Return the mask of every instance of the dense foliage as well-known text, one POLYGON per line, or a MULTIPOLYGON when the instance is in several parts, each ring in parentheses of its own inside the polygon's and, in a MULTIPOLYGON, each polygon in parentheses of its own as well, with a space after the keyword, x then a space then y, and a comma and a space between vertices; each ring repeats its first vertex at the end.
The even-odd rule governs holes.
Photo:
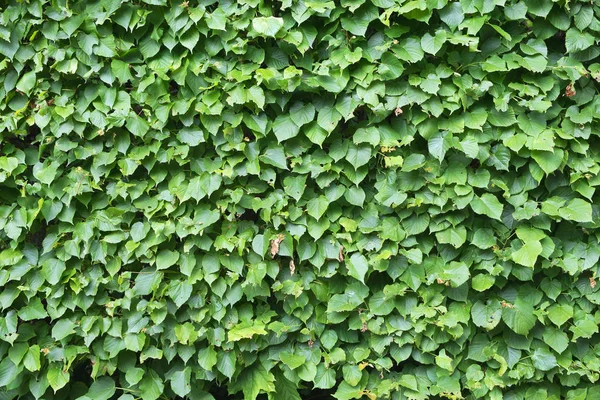
POLYGON ((596 287, 599 260, 600 98, 597 94, 600 77, 600 1, 536 0, 290 0, 188 1, 146 0, 0 0, 0 399, 212 399, 219 386, 237 398, 297 399, 323 389, 337 399, 423 399, 427 397, 513 399, 588 399, 600 396, 593 388, 600 377, 600 288, 596 287))

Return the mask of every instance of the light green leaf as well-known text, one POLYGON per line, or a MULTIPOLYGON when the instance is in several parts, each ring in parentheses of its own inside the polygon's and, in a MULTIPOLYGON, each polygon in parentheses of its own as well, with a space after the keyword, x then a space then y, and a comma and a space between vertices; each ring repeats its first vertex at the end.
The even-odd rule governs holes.
POLYGON ((424 52, 434 55, 438 53, 442 47, 446 40, 446 31, 440 29, 433 37, 430 33, 425 33, 421 39, 421 46, 424 52))
POLYGON ((274 37, 282 29, 283 25, 283 19, 276 17, 258 17, 253 19, 252 24, 253 28, 260 34, 269 37, 274 37))
POLYGON ((313 121, 315 116, 315 107, 310 103, 303 104, 297 101, 290 109, 290 117, 294 124, 300 127, 313 121))
POLYGON ((561 330, 550 327, 546 327, 543 334, 543 340, 548 346, 559 354, 565 351, 569 345, 569 339, 567 334, 561 330))
POLYGON ((290 353, 291 352, 281 352, 279 356, 280 356, 280 360, 291 369, 295 369, 299 367, 305 363, 306 359, 303 355, 290 353))
POLYGON ((111 398, 115 393, 116 389, 114 379, 107 377, 100 377, 94 382, 93 382, 85 396, 90 399, 97 400, 107 400, 111 398))
POLYGON ((581 199, 577 198, 570 201, 563 207, 559 208, 559 216, 567 220, 579 222, 592 222, 592 208, 591 204, 581 199))
POLYGON ((48 382, 56 394, 56 392, 60 389, 64 387, 69 381, 70 375, 68 371, 66 371, 61 367, 53 363, 47 371, 47 376, 48 382))
POLYGON ((489 193, 485 193, 480 196, 481 197, 475 196, 471 203, 471 207, 475 213, 493 218, 499 220, 501 220, 503 209, 503 205, 498 201, 497 197, 489 193))
POLYGON ((74 331, 75 323, 68 319, 60 319, 56 323, 52 329, 52 336, 55 340, 59 341, 74 333, 75 329, 74 331))
POLYGON ((295 124, 290 115, 284 114, 277 117, 273 123, 273 130, 279 142, 282 142, 291 138, 297 136, 300 130, 299 126, 295 124))
POLYGON ((30 71, 23 74, 23 75, 19 80, 16 86, 16 88, 27 95, 29 95, 31 91, 32 91, 36 84, 36 74, 34 71, 30 71))
POLYGON ((263 324, 257 323, 247 322, 243 322, 236 325, 230 329, 228 333, 228 337, 229 341, 238 341, 244 339, 249 339, 257 335, 266 335, 267 333, 263 324))
POLYGON ((444 349, 442 349, 439 354, 435 358, 436 365, 448 371, 453 372, 454 372, 453 362, 452 358, 449 357, 444 349))
POLYGON ((538 370, 544 371, 548 371, 550 370, 558 365, 557 360, 554 354, 546 347, 542 347, 535 350, 531 357, 534 365, 538 370))
POLYGON ((174 372, 171 377, 171 388, 175 394, 183 398, 185 398, 191 391, 191 387, 190 382, 192 369, 187 367, 182 370, 174 372))
POLYGON ((178 261, 180 256, 178 252, 164 249, 159 252, 156 257, 156 266, 158 270, 166 269, 174 265, 178 261))
POLYGON ((307 203, 307 213, 311 216, 317 220, 320 220, 328 208, 330 203, 325 196, 321 196, 314 198, 307 203))
POLYGON ((348 145, 348 150, 346 154, 346 158, 351 165, 356 169, 368 163, 371 158, 372 151, 371 147, 367 146, 357 146, 353 144, 348 145))
POLYGON ((347 266, 349 275, 365 284, 364 279, 366 274, 368 270, 368 262, 365 256, 358 253, 354 253, 347 262, 347 266))
POLYGON ((502 319, 511 330, 520 335, 527 335, 532 328, 534 327, 537 320, 532 306, 523 302, 517 302, 512 307, 508 306, 502 308, 502 319))
POLYGON ((265 163, 276 167, 281 169, 288 170, 285 154, 281 146, 272 145, 266 149, 265 153, 259 156, 260 160, 265 163))
POLYGON ((565 44, 567 52, 570 53, 581 51, 586 49, 594 45, 595 41, 594 36, 587 32, 581 31, 579 29, 572 27, 566 33, 565 40, 565 44))
POLYGON ((521 265, 532 268, 534 267, 538 256, 542 253, 543 247, 539 241, 531 241, 524 244, 520 249, 516 251, 511 253, 511 259, 515 262, 521 265))
POLYGON ((458 248, 464 244, 466 240, 467 231, 463 225, 458 227, 451 227, 442 231, 436 233, 436 238, 439 243, 446 244, 451 244, 453 247, 458 248))
POLYGON ((39 345, 31 345, 28 349, 24 356, 23 360, 23 364, 27 370, 32 372, 39 371, 41 367, 40 354, 41 350, 39 345))
POLYGON ((432 136, 428 141, 428 149, 430 154, 434 157, 441 162, 444 158, 447 152, 451 147, 451 135, 447 132, 442 133, 440 132, 432 136))
POLYGON ((547 313, 548 317, 552 323, 560 327, 566 322, 573 317, 574 310, 572 306, 567 304, 563 304, 559 305, 555 304, 548 308, 547 313))
POLYGON ((58 284, 62 275, 66 269, 66 265, 64 261, 52 258, 50 258, 45 260, 42 264, 42 274, 49 284, 54 285, 58 284))

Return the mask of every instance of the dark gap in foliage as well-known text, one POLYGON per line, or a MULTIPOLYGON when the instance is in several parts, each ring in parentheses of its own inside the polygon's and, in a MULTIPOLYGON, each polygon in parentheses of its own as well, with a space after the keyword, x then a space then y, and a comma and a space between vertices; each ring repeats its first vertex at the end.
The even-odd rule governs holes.
POLYGON ((31 230, 27 239, 27 243, 29 243, 41 250, 43 246, 43 242, 46 236, 47 226, 47 222, 44 220, 37 224, 39 227, 37 230, 33 229, 31 230))
POLYGON ((72 378, 74 382, 81 382, 90 387, 93 381, 91 376, 93 368, 93 366, 90 359, 84 359, 83 360, 77 361, 73 364, 72 371, 72 378))
POLYGON ((246 209, 243 213, 239 214, 238 215, 237 220, 240 221, 246 221, 257 222, 260 218, 259 216, 254 210, 250 209, 246 209))

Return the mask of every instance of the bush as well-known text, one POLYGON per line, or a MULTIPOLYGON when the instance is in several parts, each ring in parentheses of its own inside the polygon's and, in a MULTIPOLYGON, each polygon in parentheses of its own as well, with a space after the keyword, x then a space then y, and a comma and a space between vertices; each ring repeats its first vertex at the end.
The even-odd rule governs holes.
POLYGON ((314 395, 339 399, 434 398, 580 399, 600 397, 594 390, 600 369, 600 291, 596 288, 599 256, 599 162, 600 1, 486 0, 197 1, 137 0, 11 0, 2 2, 0 21, 0 386, 3 398, 94 399, 223 398, 225 391, 235 398, 297 399, 314 395))

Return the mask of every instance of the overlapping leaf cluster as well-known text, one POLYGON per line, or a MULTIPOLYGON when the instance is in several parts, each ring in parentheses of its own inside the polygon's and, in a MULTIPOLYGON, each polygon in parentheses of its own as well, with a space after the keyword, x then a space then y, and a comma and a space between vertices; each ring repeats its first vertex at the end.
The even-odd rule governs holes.
POLYGON ((536 0, 295 0, 185 1, 149 0, 12 0, 0 2, 0 382, 1 398, 102 399, 212 398, 217 385, 242 398, 296 399, 316 389, 330 389, 336 399, 510 398, 593 399, 600 372, 600 291, 596 287, 599 257, 599 160, 600 1, 536 0))

